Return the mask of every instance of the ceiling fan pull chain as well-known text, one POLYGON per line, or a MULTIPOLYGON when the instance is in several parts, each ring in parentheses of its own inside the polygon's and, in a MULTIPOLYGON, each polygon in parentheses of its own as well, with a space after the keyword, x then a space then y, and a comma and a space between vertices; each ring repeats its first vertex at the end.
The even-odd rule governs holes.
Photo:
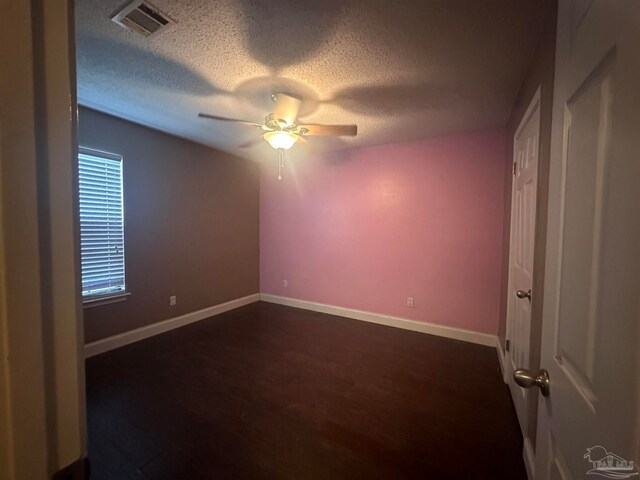
POLYGON ((284 167, 284 149, 280 148, 278 149, 279 159, 278 176, 278 180, 281 181, 282 179, 282 170, 284 167))

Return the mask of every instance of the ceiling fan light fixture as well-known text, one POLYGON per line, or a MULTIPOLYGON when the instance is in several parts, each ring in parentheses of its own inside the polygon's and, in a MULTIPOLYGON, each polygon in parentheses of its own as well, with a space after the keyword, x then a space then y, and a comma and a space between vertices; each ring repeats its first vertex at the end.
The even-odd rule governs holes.
POLYGON ((299 136, 291 132, 281 131, 270 131, 263 135, 264 139, 275 149, 283 149, 287 150, 291 148, 298 140, 299 136))

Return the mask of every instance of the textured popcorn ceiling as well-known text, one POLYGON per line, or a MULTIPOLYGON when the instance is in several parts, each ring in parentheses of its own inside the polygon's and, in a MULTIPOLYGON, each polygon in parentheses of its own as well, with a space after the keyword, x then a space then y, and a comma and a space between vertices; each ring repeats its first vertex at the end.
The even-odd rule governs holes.
POLYGON ((253 128, 197 118, 200 111, 261 122, 265 114, 272 111, 269 96, 270 91, 284 91, 303 97, 302 121, 310 123, 356 123, 360 129, 357 137, 335 139, 311 138, 308 145, 296 145, 292 149, 302 152, 402 141, 505 125, 550 5, 544 0, 385 0, 154 0, 154 4, 178 23, 150 40, 112 23, 108 17, 123 3, 117 0, 76 0, 78 98, 81 104, 255 160, 276 153, 265 143, 247 150, 236 146, 259 135, 253 128))

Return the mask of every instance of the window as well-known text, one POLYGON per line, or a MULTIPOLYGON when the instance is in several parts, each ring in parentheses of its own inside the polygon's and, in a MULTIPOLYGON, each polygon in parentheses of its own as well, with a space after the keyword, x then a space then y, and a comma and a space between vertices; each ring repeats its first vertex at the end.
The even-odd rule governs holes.
POLYGON ((81 245, 82 287, 82 294, 85 301, 107 297, 125 293, 123 189, 122 184, 122 156, 88 149, 80 147, 79 152, 79 198, 81 245))

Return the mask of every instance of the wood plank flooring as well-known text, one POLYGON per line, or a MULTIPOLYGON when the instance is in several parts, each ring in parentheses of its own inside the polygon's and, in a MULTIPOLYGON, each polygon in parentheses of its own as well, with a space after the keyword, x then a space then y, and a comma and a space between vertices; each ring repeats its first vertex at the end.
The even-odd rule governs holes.
POLYGON ((215 479, 526 479, 522 458, 522 441, 507 387, 501 382, 495 349, 303 310, 260 302, 91 358, 86 361, 89 451, 93 480, 160 479, 182 480, 215 479))

